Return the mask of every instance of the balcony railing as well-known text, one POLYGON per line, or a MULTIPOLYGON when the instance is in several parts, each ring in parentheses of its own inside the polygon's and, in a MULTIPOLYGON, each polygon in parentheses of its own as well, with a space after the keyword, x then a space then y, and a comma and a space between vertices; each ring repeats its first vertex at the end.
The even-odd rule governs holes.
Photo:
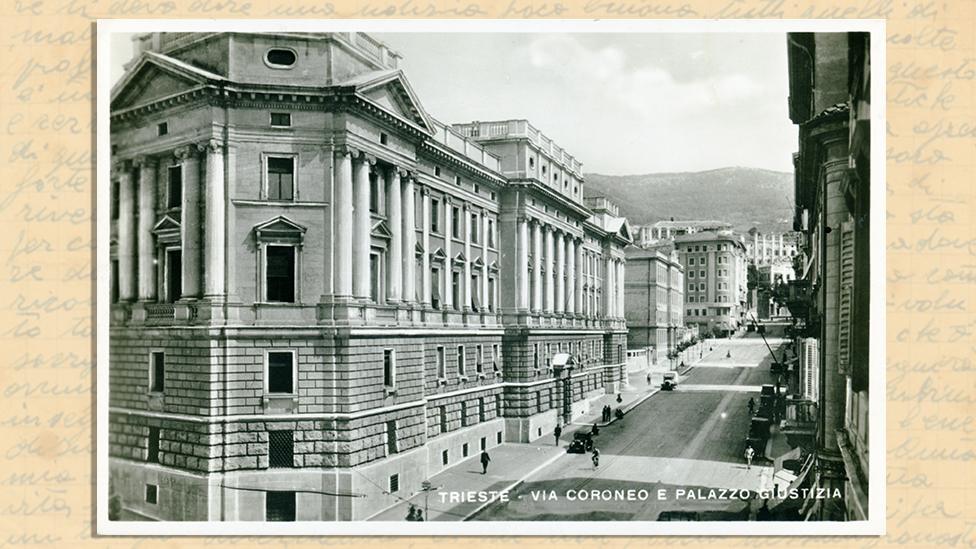
POLYGON ((506 121, 474 122, 465 124, 456 124, 452 127, 465 137, 474 138, 494 138, 498 137, 527 138, 547 156, 562 165, 568 170, 577 175, 582 176, 582 164, 556 144, 551 139, 525 120, 508 120, 506 121))

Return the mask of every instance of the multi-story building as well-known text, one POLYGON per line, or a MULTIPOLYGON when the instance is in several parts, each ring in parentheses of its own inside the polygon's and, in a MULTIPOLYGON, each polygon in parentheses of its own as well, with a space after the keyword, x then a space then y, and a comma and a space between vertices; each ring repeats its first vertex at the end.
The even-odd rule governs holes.
POLYGON ((747 256, 754 265, 766 265, 776 263, 790 264, 793 256, 798 252, 794 233, 763 233, 750 229, 747 245, 747 256))
POLYGON ((424 479, 485 449, 506 442, 528 442, 583 413, 591 396, 616 389, 623 378, 626 332, 623 317, 624 246, 630 241, 626 223, 607 208, 584 203, 581 164, 523 120, 449 127, 431 118, 398 66, 399 56, 385 45, 362 33, 156 33, 137 38, 137 56, 111 94, 112 177, 109 438, 110 490, 126 513, 161 520, 357 520, 367 518, 419 489, 424 479), (559 351, 575 356, 569 368, 553 369, 551 359, 559 351))
POLYGON ((652 224, 633 227, 634 243, 640 247, 650 247, 674 240, 675 237, 705 231, 722 231, 731 230, 733 226, 729 223, 715 220, 676 220, 672 219, 659 221, 652 224))
POLYGON ((790 119, 799 127, 799 152, 794 155, 796 208, 793 228, 801 233, 800 257, 807 261, 798 271, 798 279, 791 284, 789 308, 798 321, 805 348, 815 350, 818 361, 816 391, 819 416, 815 434, 816 485, 832 493, 837 488, 845 497, 821 500, 813 511, 823 520, 865 520, 868 508, 869 447, 868 443, 870 263, 870 46, 868 33, 790 33, 788 39, 790 95, 789 102, 790 119))
POLYGON ((675 236, 674 240, 680 263, 685 267, 685 318, 688 323, 697 324, 701 334, 725 335, 736 330, 744 323, 747 310, 747 263, 744 244, 741 238, 730 231, 704 231, 675 236))
POLYGON ((659 356, 667 356, 681 339, 681 334, 684 323, 684 269, 673 246, 666 245, 646 250, 632 245, 626 248, 627 263, 625 297, 625 314, 628 330, 628 348, 651 348, 659 356))

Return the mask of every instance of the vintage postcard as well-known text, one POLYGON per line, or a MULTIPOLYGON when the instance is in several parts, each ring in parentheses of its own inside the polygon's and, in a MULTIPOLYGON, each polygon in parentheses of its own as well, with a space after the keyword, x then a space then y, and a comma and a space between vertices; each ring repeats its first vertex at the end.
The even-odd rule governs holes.
POLYGON ((881 534, 884 528, 883 279, 884 25, 879 21, 114 21, 98 22, 98 531, 103 534, 614 535, 692 534, 805 535, 881 534))

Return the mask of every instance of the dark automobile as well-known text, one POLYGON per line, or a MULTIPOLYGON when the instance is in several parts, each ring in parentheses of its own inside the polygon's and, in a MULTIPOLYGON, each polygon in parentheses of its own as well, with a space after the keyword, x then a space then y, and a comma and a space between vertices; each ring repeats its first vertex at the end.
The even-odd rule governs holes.
POLYGON ((594 445, 592 435, 587 432, 575 432, 574 437, 569 446, 568 453, 586 453, 592 450, 594 445))
POLYGON ((663 390, 670 391, 676 388, 678 384, 677 375, 675 372, 666 372, 663 376, 663 380, 661 384, 661 389, 663 390))

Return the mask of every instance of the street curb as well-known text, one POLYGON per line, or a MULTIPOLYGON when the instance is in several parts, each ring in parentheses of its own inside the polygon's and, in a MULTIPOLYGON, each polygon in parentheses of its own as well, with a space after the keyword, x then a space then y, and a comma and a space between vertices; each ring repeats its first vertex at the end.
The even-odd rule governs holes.
MULTIPOLYGON (((566 453, 562 452, 555 455, 527 473, 511 484, 498 492, 510 492, 523 483, 530 477, 557 460, 566 453)), ((464 516, 460 521, 467 521, 480 512, 497 501, 500 496, 497 496, 482 504, 469 513, 464 516)))
MULTIPOLYGON (((660 389, 654 389, 622 409, 623 414, 626 415, 636 407, 641 404, 652 396, 660 392, 660 389)), ((612 418, 609 422, 604 423, 596 422, 595 424, 600 427, 605 427, 616 421, 616 418, 612 418)), ((590 423, 583 423, 571 422, 572 425, 586 426, 593 425, 590 423)))

